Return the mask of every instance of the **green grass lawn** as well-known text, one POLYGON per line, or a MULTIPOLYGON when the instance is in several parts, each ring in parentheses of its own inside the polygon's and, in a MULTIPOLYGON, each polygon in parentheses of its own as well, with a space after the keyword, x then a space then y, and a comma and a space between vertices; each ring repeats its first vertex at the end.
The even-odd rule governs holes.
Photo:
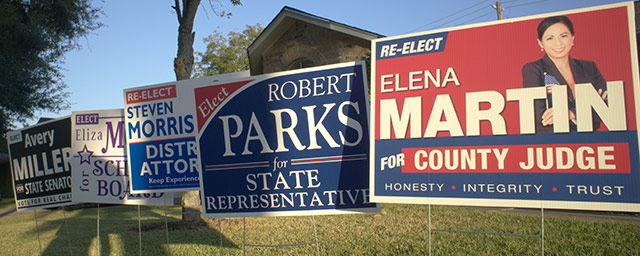
MULTIPOLYGON (((138 211, 136 206, 100 207, 100 238, 98 247, 97 230, 97 208, 87 208, 70 211, 54 210, 38 210, 38 233, 32 211, 0 218, 0 255, 38 255, 41 247, 44 255, 97 255, 99 247, 100 255, 139 255, 138 211)), ((368 214, 322 215, 315 217, 320 255, 425 255, 429 254, 428 233, 428 208, 424 205, 383 204, 380 213, 368 214)), ((173 230, 180 218, 180 207, 141 207, 141 223, 144 230, 141 234, 143 255, 221 255, 221 238, 224 245, 224 255, 243 255, 243 218, 213 219, 209 226, 186 230, 173 230), (167 210, 167 221, 172 230, 168 232, 169 244, 165 228, 165 210, 167 210)), ((603 221, 592 221, 545 217, 545 255, 640 255, 640 225, 603 221)), ((540 217, 483 211, 471 208, 444 206, 431 206, 431 225, 433 229, 469 230, 538 235, 540 231, 540 217)), ((526 237, 436 231, 432 232, 431 251, 433 255, 540 255, 540 239, 536 237, 526 237)), ((315 242, 311 216, 301 217, 282 217, 246 218, 244 228, 246 243, 264 245, 315 242)), ((316 248, 313 244, 291 247, 268 248, 256 247, 246 247, 246 255, 316 255, 316 248)), ((0 203, 0 209, 14 207, 3 199, 0 203)))

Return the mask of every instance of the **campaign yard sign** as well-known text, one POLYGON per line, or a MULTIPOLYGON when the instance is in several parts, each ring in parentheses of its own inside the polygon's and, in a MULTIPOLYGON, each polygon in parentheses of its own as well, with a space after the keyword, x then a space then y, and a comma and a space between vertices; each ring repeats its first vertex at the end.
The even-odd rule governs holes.
POLYGON ((7 138, 16 206, 17 210, 45 208, 68 205, 72 203, 71 183, 71 142, 70 138, 71 128, 70 117, 62 118, 41 123, 19 130, 7 132, 7 138))
POLYGON ((638 66, 633 3, 610 5, 458 27, 378 39, 372 41, 372 75, 371 200, 375 202, 517 207, 585 209, 592 210, 640 211, 640 176, 638 142, 638 66))
POLYGON ((378 211, 377 205, 369 202, 368 156, 369 142, 366 74, 363 63, 340 64, 257 76, 211 85, 193 85, 198 134, 198 141, 201 152, 201 173, 203 212, 204 217, 241 217, 327 214, 378 211))
MULTIPOLYGON (((200 185, 199 178, 199 152, 196 140, 196 120, 194 116, 193 91, 182 88, 183 81, 173 82, 134 88, 124 90, 125 102, 125 130, 127 145, 127 159, 129 168, 131 191, 137 193, 186 191, 198 189, 200 185)), ((239 72, 197 79, 199 81, 218 81, 247 76, 249 72, 239 72)))
POLYGON ((136 205, 173 205, 173 193, 156 192, 152 193, 132 193, 130 189, 127 162, 125 151, 124 120, 124 109, 112 109, 113 110, 74 111, 71 116, 72 126, 71 132, 72 155, 71 159, 72 171, 72 184, 73 202, 85 202, 136 205))

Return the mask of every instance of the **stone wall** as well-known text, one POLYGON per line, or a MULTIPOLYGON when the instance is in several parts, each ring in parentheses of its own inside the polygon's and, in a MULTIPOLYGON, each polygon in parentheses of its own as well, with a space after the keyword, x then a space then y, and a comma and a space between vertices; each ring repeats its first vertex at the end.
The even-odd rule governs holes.
POLYGON ((352 61, 361 60, 363 56, 370 52, 370 42, 365 40, 300 21, 295 21, 295 24, 286 31, 270 49, 266 50, 262 57, 263 63, 263 73, 268 73, 289 70, 292 63, 297 60, 303 58, 309 59, 317 66, 352 61))

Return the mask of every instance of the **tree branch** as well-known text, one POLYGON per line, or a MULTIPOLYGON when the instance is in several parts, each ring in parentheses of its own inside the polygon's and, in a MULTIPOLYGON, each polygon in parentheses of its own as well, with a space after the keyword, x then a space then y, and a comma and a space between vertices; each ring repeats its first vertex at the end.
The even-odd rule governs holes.
POLYGON ((175 5, 171 7, 176 11, 177 17, 179 24, 182 24, 182 17, 181 13, 179 0, 175 0, 175 5))

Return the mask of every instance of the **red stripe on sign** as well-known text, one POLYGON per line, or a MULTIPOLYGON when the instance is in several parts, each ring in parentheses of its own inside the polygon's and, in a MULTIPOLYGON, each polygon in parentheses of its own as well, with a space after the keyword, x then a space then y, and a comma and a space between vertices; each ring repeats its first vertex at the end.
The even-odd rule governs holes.
MULTIPOLYGON (((198 88, 194 89, 196 105, 196 109, 198 124, 198 131, 200 131, 206 122, 217 109, 232 97, 232 93, 254 80, 248 80, 246 81, 241 81, 198 88)), ((246 107, 245 105, 240 107, 246 107)))
POLYGON ((176 97, 176 85, 169 85, 165 86, 151 88, 141 89, 142 90, 129 91, 125 93, 125 100, 127 104, 137 103, 142 102, 157 100, 161 99, 174 98, 176 97))
POLYGON ((402 165, 402 172, 409 173, 630 173, 629 148, 628 143, 593 143, 589 144, 553 144, 459 147, 402 148, 404 156, 399 163, 397 156, 379 158, 382 169, 402 165))

